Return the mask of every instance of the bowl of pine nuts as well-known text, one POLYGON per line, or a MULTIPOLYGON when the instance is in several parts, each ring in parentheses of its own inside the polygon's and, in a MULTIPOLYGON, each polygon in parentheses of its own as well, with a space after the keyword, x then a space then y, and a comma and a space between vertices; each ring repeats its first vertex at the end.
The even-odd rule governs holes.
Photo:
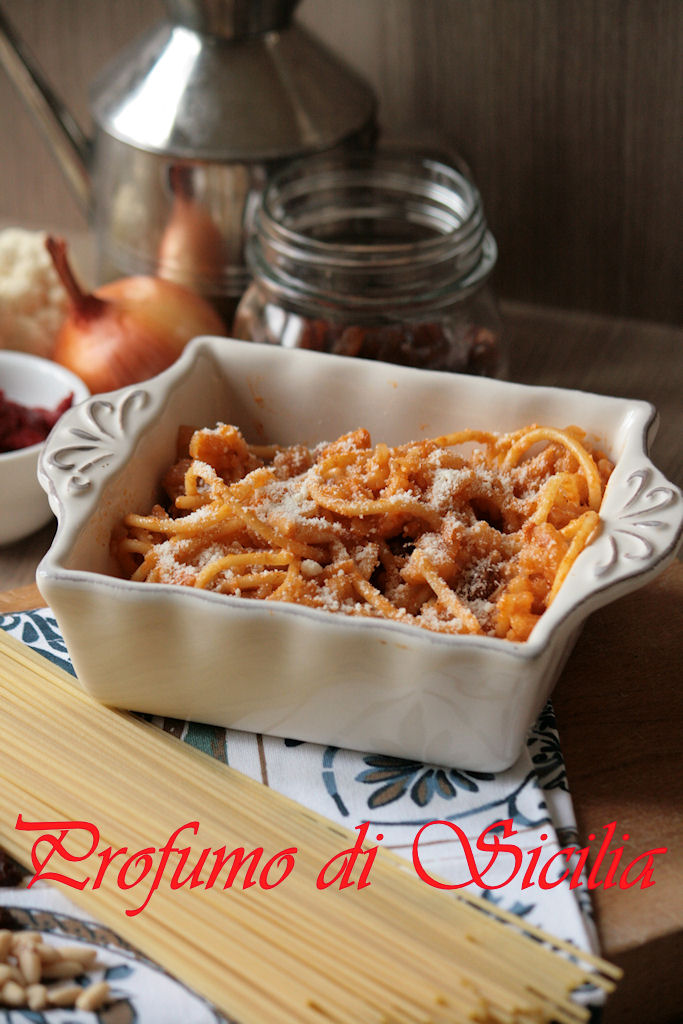
POLYGON ((93 1012, 98 1011, 111 1000, 110 984, 97 975, 101 972, 96 949, 85 944, 66 943, 55 944, 50 937, 33 930, 13 930, 0 928, 0 1009, 38 1012, 52 1008, 72 1009, 93 1012))

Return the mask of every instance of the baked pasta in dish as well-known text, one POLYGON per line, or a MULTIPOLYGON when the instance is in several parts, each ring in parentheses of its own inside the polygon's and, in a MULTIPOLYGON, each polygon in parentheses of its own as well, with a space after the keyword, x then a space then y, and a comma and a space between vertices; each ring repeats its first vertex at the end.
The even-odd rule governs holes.
POLYGON ((368 432, 361 428, 315 447, 248 444, 236 426, 219 423, 213 428, 180 429, 179 456, 162 481, 165 500, 145 513, 131 512, 113 534, 112 547, 123 574, 131 580, 179 584, 240 597, 297 603, 336 613, 386 618, 447 634, 477 634, 523 642, 555 596, 577 557, 599 530, 599 511, 612 464, 576 427, 561 429, 532 425, 507 434, 470 430, 401 445, 373 444, 368 432))

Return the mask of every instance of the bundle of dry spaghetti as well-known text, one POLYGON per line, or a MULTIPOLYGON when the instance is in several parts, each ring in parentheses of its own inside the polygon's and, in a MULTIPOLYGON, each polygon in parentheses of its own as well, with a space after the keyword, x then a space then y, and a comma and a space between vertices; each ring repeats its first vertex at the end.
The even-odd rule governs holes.
MULTIPOLYGON (((570 995, 587 982, 610 992, 618 972, 608 964, 555 939, 476 898, 441 892, 420 881, 406 862, 380 847, 366 887, 316 889, 320 867, 359 837, 189 747, 146 722, 93 703, 64 671, 0 632, 0 729, 4 747, 0 763, 0 841, 13 856, 30 866, 32 845, 41 833, 11 828, 20 813, 24 822, 91 822, 100 831, 96 849, 83 828, 61 839, 76 861, 52 859, 49 868, 90 880, 82 889, 69 888, 66 895, 241 1024, 442 1024, 472 1021, 512 1024, 582 1021, 589 1015, 570 995), (296 848, 294 871, 273 888, 209 885, 170 887, 168 879, 175 867, 188 879, 191 865, 177 851, 166 875, 141 912, 127 916, 144 902, 139 885, 121 888, 118 864, 107 871, 107 848, 139 852, 128 877, 142 872, 146 854, 161 848, 181 825, 195 821, 201 824, 191 843, 195 849, 261 851, 277 865, 277 852, 296 848)), ((188 841, 178 837, 173 846, 180 852, 188 841)))
POLYGON ((236 596, 297 603, 344 614, 387 618, 443 633, 485 634, 522 642, 554 598, 579 554, 597 533, 603 491, 613 465, 587 442, 581 430, 529 426, 506 435, 470 430, 391 447, 381 442, 373 447, 368 432, 361 428, 317 448, 248 445, 236 426, 221 424, 212 429, 182 430, 181 457, 164 477, 165 503, 143 513, 131 512, 114 534, 113 549, 124 574, 135 581, 174 583, 236 596))

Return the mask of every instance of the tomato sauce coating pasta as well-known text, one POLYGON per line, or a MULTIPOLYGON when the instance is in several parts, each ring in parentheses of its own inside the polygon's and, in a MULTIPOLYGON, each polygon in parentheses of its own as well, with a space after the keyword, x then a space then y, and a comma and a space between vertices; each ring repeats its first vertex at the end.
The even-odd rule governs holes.
POLYGON ((361 428, 314 448, 249 445, 236 427, 220 423, 213 428, 181 428, 178 460, 163 477, 164 505, 155 505, 148 514, 129 513, 111 538, 122 573, 132 580, 180 584, 240 597, 291 602, 338 613, 385 618, 447 634, 479 634, 523 642, 556 595, 576 558, 599 530, 599 508, 612 465, 575 426, 562 430, 534 425, 506 434, 469 430, 400 445, 372 444, 369 433, 361 428))

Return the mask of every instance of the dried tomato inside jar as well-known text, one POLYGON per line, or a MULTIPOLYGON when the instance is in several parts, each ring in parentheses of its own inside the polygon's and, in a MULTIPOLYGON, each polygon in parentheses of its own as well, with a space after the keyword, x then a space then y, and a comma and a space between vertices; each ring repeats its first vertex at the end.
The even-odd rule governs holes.
POLYGON ((437 160, 415 154, 380 152, 327 156, 299 161, 280 170, 267 184, 253 218, 253 229, 245 252, 253 281, 238 306, 233 331, 237 338, 447 371, 504 376, 507 357, 496 302, 487 282, 496 262, 497 247, 485 221, 480 195, 472 182, 456 169, 437 160))

